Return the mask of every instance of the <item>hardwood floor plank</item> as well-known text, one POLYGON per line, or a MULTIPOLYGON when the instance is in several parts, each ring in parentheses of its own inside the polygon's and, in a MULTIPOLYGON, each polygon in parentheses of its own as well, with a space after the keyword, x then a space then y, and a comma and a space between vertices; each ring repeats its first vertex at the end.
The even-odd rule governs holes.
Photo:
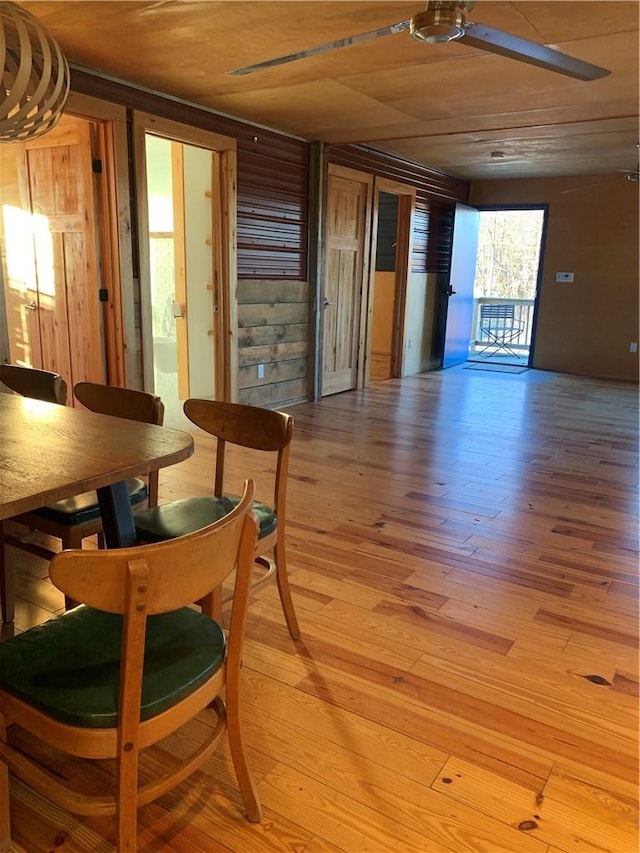
POLYGON ((373 609, 375 613, 385 616, 390 616, 407 624, 425 626, 439 635, 457 640, 500 655, 506 655, 513 644, 512 640, 445 617, 438 613, 429 613, 428 610, 416 604, 408 604, 383 601, 373 609))
POLYGON ((632 841, 637 831, 639 814, 637 795, 637 787, 634 786, 634 795, 626 796, 620 790, 620 785, 612 784, 613 780, 597 771, 590 771, 583 767, 580 771, 572 770, 562 763, 557 763, 552 770, 544 790, 544 796, 589 815, 607 826, 613 826, 630 836, 632 841))
POLYGON ((514 832, 496 822, 484 821, 476 814, 473 825, 461 822, 456 809, 447 809, 444 802, 441 808, 443 816, 433 815, 418 804, 404 800, 399 796, 377 790, 374 784, 370 785, 369 796, 375 806, 364 805, 333 786, 324 785, 299 772, 283 765, 280 771, 271 774, 260 784, 260 793, 267 804, 273 800, 285 805, 289 812, 300 814, 331 842, 340 844, 347 851, 383 851, 390 853, 474 853, 479 850, 490 849, 496 853, 546 853, 547 845, 514 832), (381 808, 394 815, 380 813, 381 808))
POLYGON ((433 788, 446 796, 515 827, 520 827, 524 836, 547 844, 550 840, 568 850, 583 850, 589 853, 631 853, 634 842, 633 826, 627 832, 609 820, 598 820, 590 809, 580 810, 554 799, 546 786, 541 796, 535 797, 531 792, 512 782, 503 782, 492 774, 463 761, 451 759, 433 784, 433 788))
POLYGON ((388 690, 360 684, 353 679, 335 672, 328 673, 321 679, 307 679, 298 685, 298 689, 335 706, 370 721, 386 726, 396 732, 413 738, 428 746, 440 748, 492 770, 508 779, 513 779, 536 791, 550 771, 553 762, 540 751, 499 732, 489 730, 472 720, 465 720, 462 725, 449 712, 406 701, 406 697, 388 690))
POLYGON ((546 609, 540 609, 533 618, 538 621, 567 628, 573 633, 577 632, 604 639, 611 642, 637 648, 638 644, 638 635, 617 630, 609 626, 598 624, 546 609))
POLYGON ((306 691, 293 691, 285 689, 276 679, 266 677, 258 673, 247 672, 247 693, 258 690, 262 698, 259 719, 266 720, 285 731, 292 720, 296 726, 305 731, 309 739, 315 738, 357 755, 375 758, 376 763, 389 770, 415 781, 423 781, 425 774, 436 772, 446 762, 447 754, 437 743, 427 744, 418 737, 377 722, 330 703, 325 703, 306 691))

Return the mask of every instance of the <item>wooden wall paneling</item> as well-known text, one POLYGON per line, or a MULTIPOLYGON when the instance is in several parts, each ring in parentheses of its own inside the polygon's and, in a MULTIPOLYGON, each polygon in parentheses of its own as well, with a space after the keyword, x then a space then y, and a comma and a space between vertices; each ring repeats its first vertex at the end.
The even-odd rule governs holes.
POLYGON ((411 268, 415 272, 427 272, 448 275, 450 266, 453 237, 453 227, 455 208, 455 204, 450 202, 438 202, 431 199, 423 192, 419 190, 416 197, 416 206, 414 222, 414 244, 411 268))
POLYGON ((469 184, 465 181, 439 172, 422 165, 361 145, 328 145, 328 156, 330 162, 370 172, 374 175, 414 187, 435 200, 468 202, 469 184))
POLYGON ((290 138, 256 130, 253 135, 238 140, 239 171, 238 176, 238 278, 307 280, 307 244, 309 209, 309 144, 290 138))
POLYGON ((293 282, 285 281, 239 280, 238 285, 238 398, 240 402, 268 407, 307 399, 308 353, 309 284, 305 281, 293 282))

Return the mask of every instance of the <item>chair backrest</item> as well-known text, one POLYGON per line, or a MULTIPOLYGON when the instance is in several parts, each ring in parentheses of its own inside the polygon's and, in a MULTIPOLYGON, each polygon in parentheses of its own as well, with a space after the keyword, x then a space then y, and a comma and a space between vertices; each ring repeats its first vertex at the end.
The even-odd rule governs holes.
POLYGON ((66 404, 67 392, 67 385, 64 379, 56 373, 35 368, 6 364, 0 364, 0 381, 9 389, 23 396, 62 405, 66 404))
MULTIPOLYGON (((141 688, 143 676, 147 617, 180 609, 207 596, 235 570, 234 592, 227 646, 227 663, 218 690, 226 683, 236 691, 242 657, 242 650, 258 526, 251 508, 254 495, 253 481, 246 480, 242 501, 232 512, 218 521, 189 535, 149 545, 123 549, 67 550, 55 555, 50 565, 50 576, 53 583, 70 598, 100 610, 123 615, 118 704, 118 728, 120 740, 134 742, 139 725, 141 688)), ((178 702, 174 709, 179 718, 185 713, 178 702)), ((173 649, 173 654, 180 655, 180 649, 173 649)))
POLYGON ((481 304, 480 309, 480 317, 481 321, 486 320, 508 321, 513 321, 515 317, 515 304, 481 304))
POLYGON ((195 425, 217 438, 216 465, 214 485, 214 494, 224 495, 225 452, 227 443, 261 451, 268 451, 278 453, 274 482, 274 509, 281 524, 284 516, 290 445, 293 433, 293 418, 285 412, 241 404, 191 398, 184 403, 184 413, 195 425))
POLYGON ((257 534, 257 522, 250 510, 254 495, 254 481, 246 480, 242 500, 235 509, 218 521, 193 533, 154 544, 115 549, 91 549, 65 550, 55 555, 50 565, 50 578, 55 585, 73 600, 107 612, 130 615, 131 604, 135 611, 139 603, 143 603, 145 616, 176 610, 202 599, 219 586, 238 565, 239 572, 246 571, 250 582, 251 567, 257 534), (249 555, 248 567, 244 565, 243 558, 249 555))
MULTIPOLYGON (((94 412, 151 424, 162 425, 164 417, 164 405, 160 397, 150 393, 132 389, 110 386, 89 382, 80 382, 75 385, 74 390, 75 397, 84 407, 94 412)), ((149 473, 149 507, 157 506, 158 498, 159 471, 149 473)))

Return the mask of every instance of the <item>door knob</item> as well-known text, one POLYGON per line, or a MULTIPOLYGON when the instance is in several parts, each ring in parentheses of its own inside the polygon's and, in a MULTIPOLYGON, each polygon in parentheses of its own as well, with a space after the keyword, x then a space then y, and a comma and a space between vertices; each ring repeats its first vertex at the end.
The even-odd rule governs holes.
POLYGON ((33 301, 28 304, 24 306, 26 310, 34 311, 38 309, 37 302, 33 301))
POLYGON ((328 306, 333 304, 325 297, 323 301, 323 307, 328 307, 328 306))

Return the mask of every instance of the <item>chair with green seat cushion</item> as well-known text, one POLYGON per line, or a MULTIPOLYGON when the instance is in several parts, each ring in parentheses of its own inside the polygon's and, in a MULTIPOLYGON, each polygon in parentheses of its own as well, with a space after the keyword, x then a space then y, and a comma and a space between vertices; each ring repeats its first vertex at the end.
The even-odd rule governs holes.
MULTIPOLYGON (((254 492, 253 482, 247 481, 241 502, 221 520, 190 535, 148 546, 118 549, 64 551, 53 558, 49 574, 55 586, 83 604, 0 645, 0 841, 10 845, 9 770, 44 797, 69 810, 86 815, 116 814, 117 851, 131 853, 137 849, 137 810, 185 780, 217 748, 226 733, 248 820, 261 820, 261 807, 245 755, 240 714, 240 675, 243 643, 258 525, 251 511, 254 492), (88 760, 115 759, 114 794, 87 795, 65 784, 64 775, 36 762, 47 750, 24 748, 35 739, 55 749, 88 760), (203 726, 203 740, 193 751, 158 770, 151 781, 139 782, 139 755, 208 708, 215 713, 214 725, 203 726), (228 638, 220 625, 187 605, 208 595, 235 571, 234 594, 228 638), (28 737, 12 738, 11 727, 15 722, 28 737)), ((162 749, 154 755, 154 762, 163 762, 167 755, 162 749)), ((102 762, 96 773, 103 776, 102 762)))
MULTIPOLYGON (((102 533, 102 519, 96 491, 92 491, 16 516, 12 520, 26 526, 32 531, 37 531, 60 539, 63 549, 82 547, 82 539, 102 533)), ((151 424, 162 424, 165 409, 159 396, 136 390, 103 385, 96 383, 82 382, 73 387, 76 400, 89 410, 102 415, 108 415, 151 424)), ((158 471, 150 473, 148 485, 142 478, 132 478, 127 483, 131 507, 156 506, 158 490, 158 471)), ((56 552, 16 535, 4 535, 4 542, 50 560, 56 552)), ((13 605, 11 593, 6 582, 0 590, 2 595, 3 621, 12 621, 13 605)))
MULTIPOLYGON (((1 683, 4 689, 62 723, 83 728, 117 727, 118 711, 117 704, 123 621, 122 616, 81 605, 68 612, 68 617, 51 620, 15 637, 11 642, 0 644, 1 683)), ((225 637, 223 629, 211 619, 203 619, 191 607, 149 617, 147 621, 140 719, 146 720, 166 710, 190 693, 222 665, 225 653, 225 637)))
MULTIPOLYGON (((157 542, 189 533, 215 520, 231 510, 238 499, 225 494, 224 483, 226 450, 229 444, 274 454, 276 464, 273 479, 273 504, 255 503, 253 508, 260 525, 255 562, 268 570, 258 577, 254 588, 275 574, 284 615, 291 636, 298 640, 300 633, 289 586, 285 547, 286 493, 290 445, 293 433, 293 418, 287 413, 241 404, 189 398, 184 405, 184 413, 196 426, 217 438, 216 461, 212 495, 184 498, 135 514, 136 533, 140 542, 157 542), (272 550, 274 561, 264 558, 272 550)), ((218 599, 217 609, 209 611, 219 615, 220 604, 218 599)))
MULTIPOLYGON (((190 533, 215 521, 232 511, 237 504, 239 498, 227 496, 197 496, 199 497, 180 499, 158 507, 151 512, 145 513, 137 520, 137 531, 140 538, 144 538, 144 542, 158 542, 190 533)), ((274 532, 277 524, 276 515, 272 508, 256 501, 252 507, 259 524, 259 536, 260 540, 274 532)))

